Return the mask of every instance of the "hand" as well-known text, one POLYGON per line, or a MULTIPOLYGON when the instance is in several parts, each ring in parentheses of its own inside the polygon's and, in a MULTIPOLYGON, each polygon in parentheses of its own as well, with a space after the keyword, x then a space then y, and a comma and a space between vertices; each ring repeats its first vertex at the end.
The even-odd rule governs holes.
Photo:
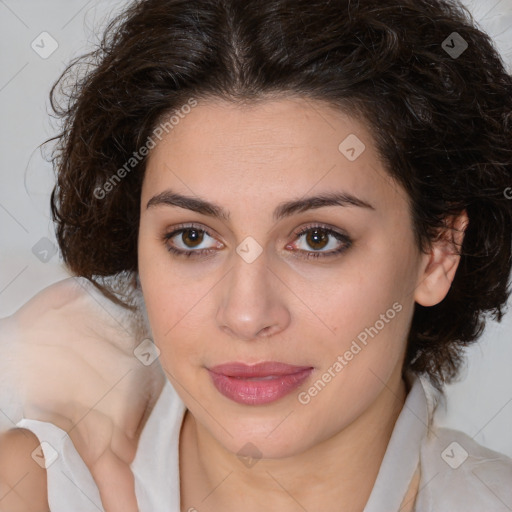
POLYGON ((137 327, 133 313, 118 306, 104 297, 89 283, 82 279, 69 278, 52 285, 38 294, 13 315, 0 321, 0 344, 4 353, 8 353, 9 376, 12 382, 2 383, 19 392, 24 417, 53 423, 67 432, 96 482, 106 512, 134 512, 138 510, 135 494, 134 481, 130 466, 135 456, 139 436, 166 379, 158 361, 147 367, 134 356, 133 349, 146 337, 137 327))

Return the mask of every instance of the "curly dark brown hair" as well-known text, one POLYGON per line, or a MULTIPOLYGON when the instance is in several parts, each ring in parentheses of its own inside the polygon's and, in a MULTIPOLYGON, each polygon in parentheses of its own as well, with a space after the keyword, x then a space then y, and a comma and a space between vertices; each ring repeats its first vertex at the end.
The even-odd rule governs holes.
POLYGON ((512 80, 490 38, 476 27, 468 11, 458 3, 439 0, 251 0, 144 0, 135 2, 109 24, 97 49, 71 63, 51 90, 51 106, 63 124, 52 157, 58 180, 52 195, 52 211, 63 259, 72 272, 98 283, 102 277, 137 272, 137 238, 141 189, 147 156, 141 157, 137 151, 146 144, 158 123, 193 98, 219 98, 234 102, 252 102, 282 94, 323 101, 363 120, 370 129, 387 170, 408 192, 418 246, 426 251, 449 216, 466 210, 469 220, 461 250, 461 260, 450 291, 442 302, 432 307, 415 306, 404 369, 427 374, 436 387, 455 378, 465 346, 480 336, 488 316, 501 320, 508 295, 511 262, 512 203, 504 192, 512 185, 512 80), (119 184, 107 192, 105 186, 136 153, 138 158, 119 184))

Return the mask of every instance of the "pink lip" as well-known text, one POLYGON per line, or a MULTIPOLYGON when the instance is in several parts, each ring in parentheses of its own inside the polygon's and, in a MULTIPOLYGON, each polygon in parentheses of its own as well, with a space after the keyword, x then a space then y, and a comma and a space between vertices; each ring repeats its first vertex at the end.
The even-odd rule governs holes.
POLYGON ((275 401, 290 393, 306 380, 313 371, 313 367, 300 367, 277 362, 264 362, 249 366, 243 363, 232 362, 212 367, 208 369, 213 382, 218 391, 228 398, 238 403, 249 405, 259 405, 275 401))

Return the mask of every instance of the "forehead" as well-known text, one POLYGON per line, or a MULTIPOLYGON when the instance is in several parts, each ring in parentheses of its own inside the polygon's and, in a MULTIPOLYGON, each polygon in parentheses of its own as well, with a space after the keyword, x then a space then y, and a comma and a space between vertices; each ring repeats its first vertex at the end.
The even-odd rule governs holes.
POLYGON ((342 188, 352 194, 379 201, 396 200, 390 196, 404 193, 385 170, 369 130, 363 122, 324 103, 302 98, 286 98, 269 100, 247 105, 236 104, 217 99, 202 101, 179 119, 150 153, 144 181, 143 198, 167 188, 206 197, 214 192, 221 202, 232 202, 237 199, 247 201, 273 197, 278 198, 300 197, 310 192, 324 192, 342 188))

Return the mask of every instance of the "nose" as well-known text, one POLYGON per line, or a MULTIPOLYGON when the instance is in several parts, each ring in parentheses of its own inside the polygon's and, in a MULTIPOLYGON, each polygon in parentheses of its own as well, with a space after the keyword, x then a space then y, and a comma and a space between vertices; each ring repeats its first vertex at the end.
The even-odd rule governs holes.
POLYGON ((248 263, 237 255, 232 270, 227 275, 221 292, 220 301, 216 317, 219 328, 234 338, 246 341, 273 336, 286 329, 290 323, 290 312, 286 304, 285 289, 280 281, 267 265, 264 252, 255 261, 248 263))

